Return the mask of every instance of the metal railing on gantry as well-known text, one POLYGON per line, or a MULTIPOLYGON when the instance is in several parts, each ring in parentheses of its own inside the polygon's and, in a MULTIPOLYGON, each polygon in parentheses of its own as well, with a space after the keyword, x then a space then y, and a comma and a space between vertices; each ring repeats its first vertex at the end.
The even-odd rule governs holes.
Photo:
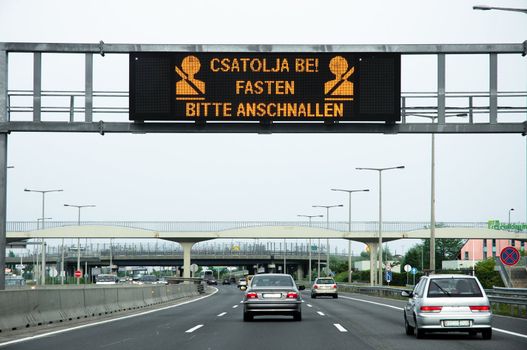
MULTIPOLYGON (((309 223, 305 221, 83 221, 79 224, 83 226, 107 226, 133 228, 159 232, 216 232, 256 227, 290 226, 305 227, 309 227, 309 223)), ((385 221, 382 225, 383 232, 405 232, 430 228, 430 222, 385 221)), ((38 229, 38 224, 34 221, 7 221, 7 232, 21 232, 34 231, 38 229)), ((488 228, 488 222, 442 222, 437 224, 436 227, 447 228, 488 228)), ((365 221, 363 222, 352 222, 351 228, 352 232, 373 232, 378 230, 378 221, 365 221)), ((77 221, 46 221, 46 229, 78 225, 77 221)), ((336 221, 328 223, 329 230, 344 232, 348 232, 348 222, 344 221, 336 221)), ((311 227, 318 228, 326 228, 326 222, 312 222, 311 227)))

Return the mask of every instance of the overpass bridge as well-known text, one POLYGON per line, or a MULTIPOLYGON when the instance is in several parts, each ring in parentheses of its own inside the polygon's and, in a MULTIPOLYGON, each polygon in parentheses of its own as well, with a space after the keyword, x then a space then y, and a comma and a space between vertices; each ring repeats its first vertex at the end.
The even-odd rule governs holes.
MULTIPOLYGON (((70 221, 47 221, 45 229, 37 229, 37 222, 7 222, 7 243, 32 239, 88 238, 93 239, 131 238, 136 239, 159 239, 177 242, 182 246, 183 254, 184 277, 190 277, 191 250, 193 245, 199 242, 216 239, 341 239, 357 241, 367 244, 370 248, 371 265, 374 263, 378 244, 378 222, 373 221, 359 222, 352 222, 351 231, 348 231, 348 222, 314 222, 310 225, 304 221, 209 221, 205 222, 147 221, 114 221, 98 222, 88 221, 79 223, 70 221)), ((436 225, 435 238, 497 239, 527 240, 527 234, 521 225, 516 231, 499 229, 496 225, 492 225, 487 222, 441 222, 436 225)), ((425 239, 430 237, 429 222, 383 222, 382 229, 383 242, 401 239, 425 239)))

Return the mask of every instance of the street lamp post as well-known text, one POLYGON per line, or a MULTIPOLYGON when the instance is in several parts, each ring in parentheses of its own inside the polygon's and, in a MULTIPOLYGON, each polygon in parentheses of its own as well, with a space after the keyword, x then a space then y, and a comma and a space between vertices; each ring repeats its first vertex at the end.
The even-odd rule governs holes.
POLYGON ((472 7, 475 10, 496 10, 507 11, 518 12, 527 14, 527 9, 515 8, 500 7, 496 7, 484 5, 477 5, 472 7))
MULTIPOLYGON (((331 189, 332 191, 347 192, 349 196, 349 201, 348 205, 349 209, 349 213, 348 232, 352 233, 351 232, 351 194, 355 192, 369 192, 369 189, 356 190, 336 189, 331 189)), ((348 283, 351 283, 351 276, 352 272, 351 261, 351 239, 348 239, 348 283)))
POLYGON ((512 208, 508 210, 508 223, 510 226, 511 220, 511 212, 515 210, 516 209, 512 208))
MULTIPOLYGON (((80 225, 81 214, 81 210, 82 208, 93 207, 97 207, 94 205, 80 205, 64 204, 65 207, 73 207, 78 209, 78 218, 77 223, 79 227, 80 225)), ((77 270, 80 271, 80 237, 78 237, 77 240, 77 270)), ((64 254, 64 239, 62 242, 62 254, 64 254)), ((61 268, 62 272, 61 275, 63 275, 64 267, 62 264, 61 268)), ((77 278, 77 285, 81 284, 80 283, 80 278, 77 278)), ((62 276, 61 283, 62 285, 63 283, 63 278, 62 276)), ((87 272, 86 270, 85 273, 87 272)))
MULTIPOLYGON (((436 224, 435 215, 435 207, 436 203, 435 196, 435 134, 431 132, 431 194, 430 201, 431 199, 430 232, 430 253, 429 251, 430 258, 430 262, 429 267, 430 271, 435 271, 435 228, 436 224)), ((438 117, 437 115, 430 115, 416 114, 412 116, 427 118, 430 119, 433 124, 438 117)), ((465 113, 455 113, 457 114, 445 115, 446 118, 453 117, 465 117, 468 115, 465 113)))
MULTIPOLYGON (((309 238, 309 245, 308 249, 309 261, 308 271, 309 275, 309 282, 311 285, 312 269, 312 261, 311 242, 311 238, 309 238)), ((323 215, 296 215, 299 217, 307 217, 309 220, 309 227, 312 227, 312 218, 317 217, 323 217, 323 215)), ((319 263, 320 265, 320 260, 319 263)))
MULTIPOLYGON (((51 192, 60 192, 64 191, 62 189, 44 190, 34 190, 25 188, 24 191, 27 192, 34 192, 41 193, 42 195, 42 229, 45 229, 45 194, 51 192)), ((42 256, 41 277, 41 285, 45 285, 45 273, 46 269, 45 258, 45 249, 43 249, 42 256)), ((44 243, 44 237, 42 237, 43 241, 44 243)))
MULTIPOLYGON (((329 230, 329 210, 332 208, 339 207, 343 207, 342 203, 337 205, 313 205, 314 208, 325 208, 326 210, 326 229, 329 230)), ((329 271, 330 259, 330 249, 329 238, 327 238, 327 248, 326 257, 327 261, 326 266, 326 273, 330 272, 329 271)), ((319 265, 319 275, 316 277, 320 277, 320 262, 319 265)))
POLYGON ((382 252, 382 172, 387 170, 400 169, 404 169, 406 166, 396 166, 398 167, 376 168, 364 168, 358 167, 357 170, 370 170, 377 171, 379 175, 379 219, 378 234, 379 238, 378 245, 378 285, 383 285, 382 279, 382 275, 383 271, 382 266, 383 261, 382 252))

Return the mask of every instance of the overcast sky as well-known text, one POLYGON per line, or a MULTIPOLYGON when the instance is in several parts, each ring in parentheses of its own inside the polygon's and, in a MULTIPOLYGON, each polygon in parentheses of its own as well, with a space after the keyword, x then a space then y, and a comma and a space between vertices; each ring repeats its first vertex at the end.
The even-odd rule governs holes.
MULTIPOLYGON (((320 214, 312 205, 347 203, 346 194, 330 192, 330 188, 370 188, 372 192, 353 195, 352 220, 378 220, 378 179, 376 173, 355 171, 355 167, 379 167, 405 165, 407 169, 386 173, 383 177, 383 215, 385 220, 428 221, 430 213, 430 135, 378 135, 374 134, 314 135, 151 134, 147 135, 93 134, 34 134, 14 133, 9 136, 8 163, 16 167, 8 172, 8 220, 34 220, 41 215, 40 195, 24 192, 23 188, 42 189, 62 188, 65 192, 49 194, 46 199, 46 215, 56 220, 76 220, 76 211, 62 204, 96 204, 96 208, 83 210, 84 220, 297 220, 297 214, 320 214)), ((520 43, 527 39, 527 15, 521 13, 471 10, 485 0, 393 1, 145 1, 0 1, 0 41, 11 42, 129 43, 216 44, 357 44, 520 43)), ((485 221, 492 218, 507 220, 508 208, 515 208, 512 221, 525 221, 526 183, 526 139, 520 135, 438 135, 436 139, 437 221, 485 221)), ((447 56, 447 91, 488 91, 488 57, 447 56)), ((83 56, 61 57, 43 55, 43 89, 74 90, 83 88, 83 56)), ((402 59, 402 91, 434 91, 437 87, 434 56, 413 56, 402 59)), ((95 57, 95 90, 128 90, 127 56, 95 57)), ((499 90, 527 91, 527 58, 515 55, 499 59, 499 90)), ((10 56, 9 89, 32 89, 32 63, 30 55, 10 56)), ((527 7, 527 1, 486 1, 494 6, 527 7)), ((332 211, 331 219, 346 221, 349 212, 345 208, 332 211)), ((525 114, 507 117, 519 122, 526 120, 525 114)))

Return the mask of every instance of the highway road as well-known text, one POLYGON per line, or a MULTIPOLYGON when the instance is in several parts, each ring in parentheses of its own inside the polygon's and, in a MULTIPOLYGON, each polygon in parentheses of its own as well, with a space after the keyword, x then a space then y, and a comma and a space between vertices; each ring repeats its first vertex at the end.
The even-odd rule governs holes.
POLYGON ((125 316, 104 323, 93 321, 95 324, 59 329, 48 335, 44 333, 38 338, 26 339, 21 336, 13 342, 5 343, 0 333, 0 349, 78 350, 101 349, 131 350, 140 349, 322 349, 400 349, 404 350, 415 349, 439 350, 464 349, 501 349, 506 350, 527 349, 527 320, 496 316, 493 323, 494 331, 493 340, 482 340, 480 336, 470 337, 466 334, 430 334, 423 340, 405 335, 402 318, 402 301, 384 299, 355 294, 341 294, 338 299, 326 298, 311 299, 308 292, 304 293, 303 320, 297 323, 289 317, 261 317, 252 322, 242 322, 242 293, 234 286, 219 286, 216 292, 193 302, 188 302, 133 317, 125 316))

